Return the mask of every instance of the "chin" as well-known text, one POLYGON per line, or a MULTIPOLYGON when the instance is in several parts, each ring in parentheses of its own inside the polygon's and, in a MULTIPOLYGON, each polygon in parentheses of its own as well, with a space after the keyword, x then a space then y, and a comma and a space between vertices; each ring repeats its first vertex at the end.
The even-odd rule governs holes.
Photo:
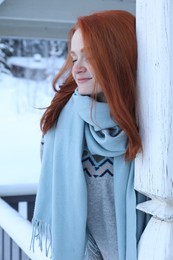
POLYGON ((90 95, 93 94, 89 91, 86 91, 86 90, 79 87, 78 88, 78 93, 81 95, 90 95))

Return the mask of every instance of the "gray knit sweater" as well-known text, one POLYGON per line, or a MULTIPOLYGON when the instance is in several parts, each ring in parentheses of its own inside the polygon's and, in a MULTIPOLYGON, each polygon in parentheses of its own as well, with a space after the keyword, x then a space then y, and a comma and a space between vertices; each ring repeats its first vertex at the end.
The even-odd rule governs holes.
POLYGON ((87 249, 91 251, 89 254, 90 255, 89 260, 95 259, 114 260, 118 260, 118 248, 117 244, 116 221, 115 215, 114 196, 113 173, 113 158, 108 158, 91 154, 85 147, 82 160, 84 172, 87 184, 88 194, 88 218, 87 223, 90 234, 91 234, 92 246, 94 242, 95 249, 99 252, 97 258, 95 252, 93 256, 92 255, 93 250, 87 249))

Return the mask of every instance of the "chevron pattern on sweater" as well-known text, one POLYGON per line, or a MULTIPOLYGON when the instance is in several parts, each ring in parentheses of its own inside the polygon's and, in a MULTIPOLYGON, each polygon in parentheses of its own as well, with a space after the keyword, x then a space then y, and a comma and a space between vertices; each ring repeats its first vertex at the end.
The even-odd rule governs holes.
POLYGON ((85 173, 90 177, 95 177, 93 178, 102 177, 108 174, 111 176, 113 176, 113 159, 111 158, 102 157, 102 158, 99 162, 94 159, 94 156, 90 155, 87 156, 83 158, 83 161, 82 159, 84 173, 85 173))

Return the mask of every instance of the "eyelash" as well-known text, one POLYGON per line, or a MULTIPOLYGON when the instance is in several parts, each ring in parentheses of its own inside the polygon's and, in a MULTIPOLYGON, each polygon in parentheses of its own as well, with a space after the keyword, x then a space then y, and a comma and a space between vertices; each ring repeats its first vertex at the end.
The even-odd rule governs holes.
MULTIPOLYGON (((77 60, 77 57, 76 59, 72 59, 72 63, 74 64, 77 60)), ((87 63, 89 59, 85 56, 85 60, 87 63)))

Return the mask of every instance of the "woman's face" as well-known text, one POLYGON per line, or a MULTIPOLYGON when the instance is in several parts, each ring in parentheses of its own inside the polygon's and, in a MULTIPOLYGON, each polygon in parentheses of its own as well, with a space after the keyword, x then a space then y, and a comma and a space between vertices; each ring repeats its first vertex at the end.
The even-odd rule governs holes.
MULTIPOLYGON (((71 54, 73 62, 72 75, 78 86, 78 90, 79 94, 84 95, 89 95, 93 94, 94 87, 96 83, 95 80, 94 74, 85 54, 85 50, 81 31, 80 29, 77 29, 74 34, 71 40, 71 54)), ((99 85, 98 84, 96 89, 97 93, 102 93, 101 89, 99 85)))

